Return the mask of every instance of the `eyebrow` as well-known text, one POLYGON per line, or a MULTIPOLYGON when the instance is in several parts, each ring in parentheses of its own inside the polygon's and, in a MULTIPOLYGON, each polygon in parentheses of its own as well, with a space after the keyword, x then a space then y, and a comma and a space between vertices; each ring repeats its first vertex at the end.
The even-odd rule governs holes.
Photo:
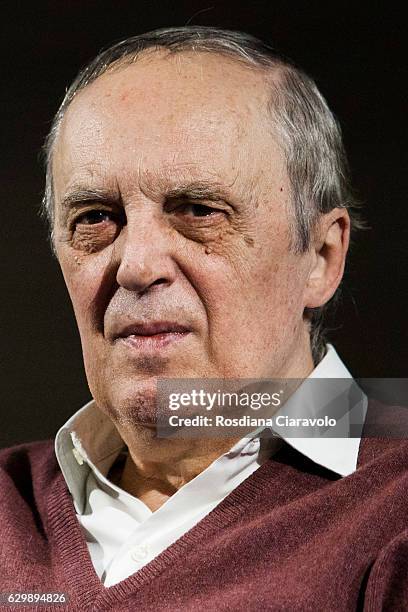
POLYGON ((204 199, 211 200, 222 200, 226 198, 226 195, 220 184, 203 181, 196 181, 194 182, 184 183, 172 189, 169 189, 166 193, 166 199, 193 199, 200 200, 204 199))
POLYGON ((93 202, 110 203, 118 201, 118 195, 119 194, 103 190, 78 188, 79 189, 74 189, 62 198, 60 205, 63 209, 75 208, 75 207, 87 202, 93 202))

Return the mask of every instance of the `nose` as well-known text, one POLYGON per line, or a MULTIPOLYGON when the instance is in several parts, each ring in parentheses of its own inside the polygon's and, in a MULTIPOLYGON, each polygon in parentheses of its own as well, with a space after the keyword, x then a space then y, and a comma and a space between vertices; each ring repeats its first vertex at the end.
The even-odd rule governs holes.
POLYGON ((175 264, 170 251, 171 247, 168 229, 163 222, 151 215, 146 215, 129 221, 124 228, 118 244, 120 262, 117 270, 116 281, 123 288, 140 293, 144 293, 152 287, 159 285, 169 285, 174 282, 176 275, 175 264))

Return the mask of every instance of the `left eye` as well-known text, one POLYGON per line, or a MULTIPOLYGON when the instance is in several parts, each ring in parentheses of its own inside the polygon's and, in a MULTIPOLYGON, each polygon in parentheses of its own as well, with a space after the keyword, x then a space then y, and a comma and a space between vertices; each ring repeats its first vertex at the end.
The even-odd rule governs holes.
POLYGON ((184 214, 187 214, 188 216, 201 217, 208 216, 215 213, 220 212, 219 210, 202 204, 195 204, 189 203, 191 204, 186 204, 180 207, 184 214))
POLYGON ((103 222, 112 220, 112 215, 110 212, 102 210, 91 210, 84 213, 79 216, 76 221, 76 224, 90 225, 102 223, 103 222))

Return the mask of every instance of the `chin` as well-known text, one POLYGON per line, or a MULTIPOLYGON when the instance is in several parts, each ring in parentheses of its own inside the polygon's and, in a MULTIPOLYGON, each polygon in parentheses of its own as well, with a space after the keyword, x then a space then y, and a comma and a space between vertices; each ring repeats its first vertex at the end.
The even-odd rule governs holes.
POLYGON ((124 381, 115 381, 103 394, 95 393, 94 397, 97 404, 106 415, 116 424, 120 426, 138 425, 143 426, 155 426, 157 419, 157 386, 155 377, 142 380, 124 381))

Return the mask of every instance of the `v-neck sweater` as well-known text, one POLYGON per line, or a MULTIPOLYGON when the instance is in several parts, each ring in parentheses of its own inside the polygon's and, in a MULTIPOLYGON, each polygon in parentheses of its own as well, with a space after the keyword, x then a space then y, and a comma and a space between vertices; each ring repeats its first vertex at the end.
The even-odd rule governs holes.
MULTIPOLYGON (((20 445, 0 452, 1 524, 0 592, 67 593, 67 604, 18 606, 20 610, 119 611, 173 612, 207 610, 386 610, 405 610, 408 604, 408 440, 363 439, 361 444, 357 471, 343 478, 316 464, 286 445, 245 480, 196 525, 144 567, 118 584, 106 588, 95 573, 67 486, 57 464, 51 440, 20 445)), ((0 609, 15 610, 15 606, 3 604, 0 609)))

